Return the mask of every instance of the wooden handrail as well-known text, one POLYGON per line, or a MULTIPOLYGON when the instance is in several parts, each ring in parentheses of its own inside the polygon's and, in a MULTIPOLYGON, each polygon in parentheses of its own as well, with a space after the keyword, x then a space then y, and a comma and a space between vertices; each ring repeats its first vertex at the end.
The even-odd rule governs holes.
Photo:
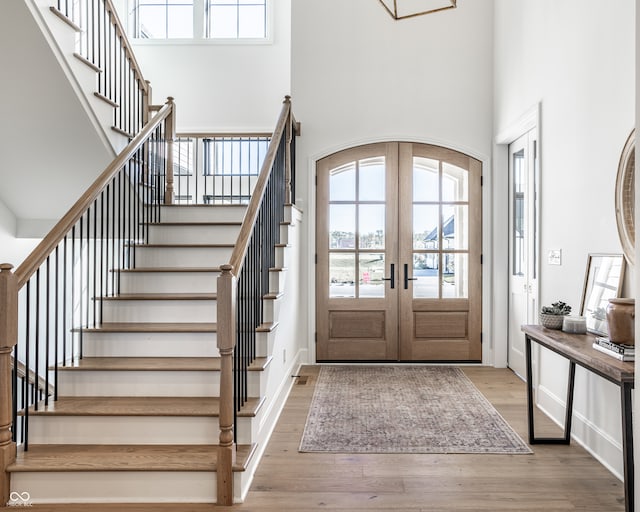
POLYGON ((134 71, 140 82, 140 86, 147 95, 150 87, 149 84, 144 78, 142 74, 141 69, 136 59, 123 26, 118 16, 115 8, 111 0, 104 0, 106 9, 110 15, 119 37, 121 38, 123 47, 124 48, 131 63, 132 68, 134 71))
POLYGON ((64 237, 68 233, 114 176, 139 149, 149 136, 160 124, 164 120, 172 114, 174 106, 172 99, 169 99, 165 105, 147 124, 120 154, 116 158, 98 177, 94 182, 15 271, 19 290, 24 285, 42 264, 64 237))
POLYGON ((233 275, 238 276, 242 268, 244 258, 249 245, 251 236, 259 211, 260 206, 275 159, 280 142, 285 133, 286 127, 291 111, 291 97, 286 95, 283 106, 257 181, 248 206, 245 215, 236 243, 229 262, 233 269, 233 275))

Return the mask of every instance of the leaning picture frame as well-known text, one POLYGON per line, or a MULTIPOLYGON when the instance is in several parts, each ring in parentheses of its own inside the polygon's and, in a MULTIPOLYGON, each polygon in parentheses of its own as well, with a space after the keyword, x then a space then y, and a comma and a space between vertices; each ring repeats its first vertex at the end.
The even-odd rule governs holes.
POLYGON ((625 257, 621 254, 590 253, 588 257, 581 303, 580 314, 586 318, 587 331, 600 336, 608 336, 606 316, 606 310, 609 299, 620 297, 626 266, 625 257))

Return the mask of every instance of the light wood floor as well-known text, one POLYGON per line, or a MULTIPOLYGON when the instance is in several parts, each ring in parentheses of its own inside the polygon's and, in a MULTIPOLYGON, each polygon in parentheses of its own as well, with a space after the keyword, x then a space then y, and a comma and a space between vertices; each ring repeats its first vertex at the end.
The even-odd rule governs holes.
MULTIPOLYGON (((418 512, 456 511, 491 512, 501 511, 554 512, 566 511, 611 512, 624 510, 623 485, 580 446, 533 446, 534 455, 393 455, 303 454, 297 452, 319 368, 310 366, 301 369, 300 374, 309 376, 306 384, 295 384, 267 448, 245 503, 231 507, 218 507, 210 505, 191 505, 33 506, 33 511, 158 512, 246 511, 261 512, 360 511, 379 512, 395 510, 418 512)), ((467 367, 464 371, 518 433, 526 440, 526 413, 525 386, 510 370, 474 367, 467 367)), ((540 413, 536 418, 537 434, 558 435, 559 429, 540 413)))

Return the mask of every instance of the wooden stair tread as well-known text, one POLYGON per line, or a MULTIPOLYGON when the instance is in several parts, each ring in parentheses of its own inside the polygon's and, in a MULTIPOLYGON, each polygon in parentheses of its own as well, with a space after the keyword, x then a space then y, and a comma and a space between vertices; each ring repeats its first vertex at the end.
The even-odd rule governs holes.
POLYGON ((270 323, 264 323, 257 327, 256 332, 272 332, 277 327, 279 323, 277 322, 274 322, 270 323))
POLYGON ((114 296, 106 296, 101 299, 107 301, 132 300, 152 300, 156 301, 161 300, 217 300, 217 293, 202 293, 124 293, 114 296))
MULTIPOLYGON (((91 370, 110 371, 220 371, 220 358, 216 357, 86 357, 74 361, 68 366, 59 366, 57 371, 87 371, 91 370)), ((263 371, 272 359, 261 357, 254 360, 249 367, 249 371, 263 371)))
MULTIPOLYGON (((37 411, 33 406, 29 410, 29 416, 145 416, 198 417, 219 417, 219 397, 83 397, 70 396, 68 397, 59 397, 57 401, 50 400, 46 407, 43 401, 39 402, 37 411)), ((255 417, 264 400, 256 398, 248 398, 243 407, 238 413, 238 417, 255 417)))
POLYGON ((194 333, 201 332, 208 332, 213 333, 217 331, 217 323, 202 323, 198 322, 192 323, 175 323, 121 322, 105 322, 98 327, 92 328, 86 328, 82 330, 85 332, 129 332, 172 333, 179 333, 190 332, 194 333))
POLYGON ((235 247, 235 244, 170 244, 164 243, 152 244, 148 244, 131 244, 138 248, 142 247, 157 248, 231 248, 235 247))
POLYGON ((243 222, 237 221, 162 221, 160 222, 148 222, 143 224, 150 226, 241 226, 243 222))
POLYGON ((162 207, 163 209, 176 208, 230 208, 243 208, 245 209, 249 206, 246 204, 193 204, 188 204, 173 203, 169 204, 163 204, 162 207))
POLYGON ((137 267, 139 268, 122 269, 118 272, 127 273, 138 273, 153 272, 161 273, 172 272, 180 272, 213 273, 217 273, 221 272, 220 267, 137 267))
MULTIPOLYGON (((217 445, 30 445, 27 452, 19 451, 15 462, 6 469, 10 472, 36 472, 105 471, 215 471, 217 464, 217 445)), ((255 445, 237 445, 236 461, 233 471, 244 471, 255 449, 255 445)))

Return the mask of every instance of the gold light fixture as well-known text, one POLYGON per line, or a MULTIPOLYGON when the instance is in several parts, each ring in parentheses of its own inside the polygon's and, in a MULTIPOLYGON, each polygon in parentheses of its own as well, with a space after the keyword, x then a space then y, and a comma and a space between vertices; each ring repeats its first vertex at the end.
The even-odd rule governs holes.
POLYGON ((390 15, 396 20, 405 19, 450 9, 456 8, 457 0, 379 0, 390 15))

